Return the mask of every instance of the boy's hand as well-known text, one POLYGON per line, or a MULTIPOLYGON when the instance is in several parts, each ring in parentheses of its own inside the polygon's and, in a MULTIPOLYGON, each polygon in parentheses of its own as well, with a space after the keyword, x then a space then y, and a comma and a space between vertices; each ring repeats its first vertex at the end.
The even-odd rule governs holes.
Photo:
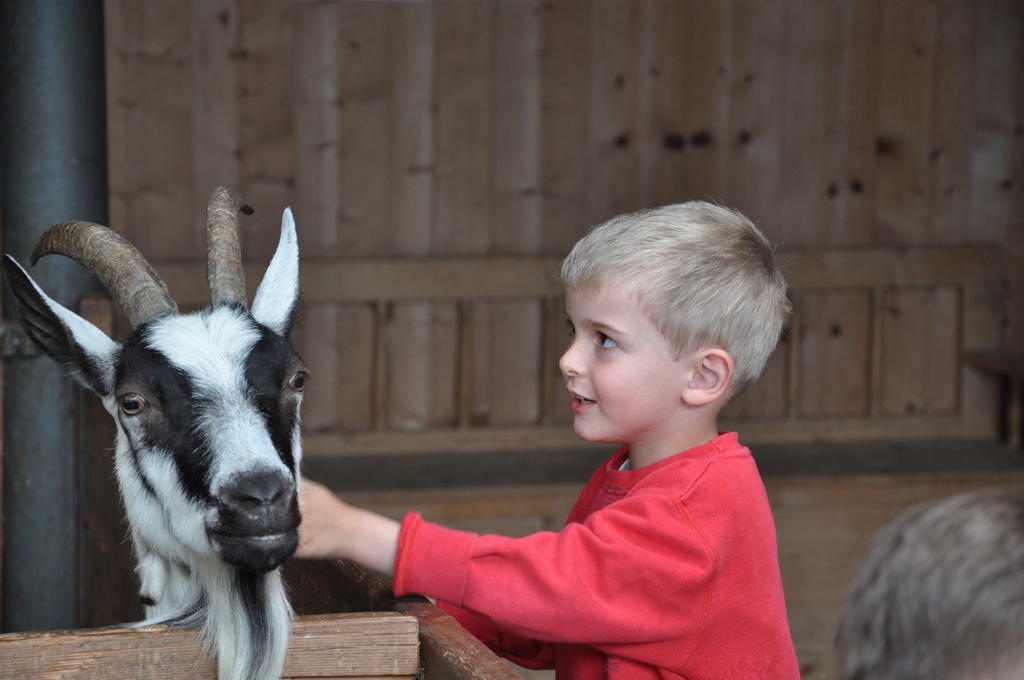
POLYGON ((305 559, 341 559, 344 546, 342 544, 344 515, 349 508, 325 486, 307 478, 303 478, 301 486, 301 505, 302 519, 299 529, 299 543, 294 556, 305 559))
POLYGON ((354 507, 341 501, 327 487, 303 477, 301 488, 301 501, 302 521, 299 527, 299 544, 294 557, 309 559, 349 559, 387 575, 392 575, 401 525, 395 521, 372 512, 354 507))

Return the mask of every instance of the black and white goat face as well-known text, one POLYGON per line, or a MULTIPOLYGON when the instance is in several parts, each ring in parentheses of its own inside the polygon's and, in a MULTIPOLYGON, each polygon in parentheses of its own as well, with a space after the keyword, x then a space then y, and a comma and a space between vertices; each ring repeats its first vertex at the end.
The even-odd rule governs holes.
POLYGON ((118 457, 119 474, 128 505, 165 515, 148 522, 168 531, 147 531, 143 538, 159 544, 158 551, 188 563, 189 555, 217 553, 227 562, 249 571, 264 572, 276 567, 295 550, 297 539, 296 471, 301 453, 298 412, 307 371, 285 338, 239 308, 221 307, 191 315, 166 317, 138 329, 119 349, 113 365, 113 390, 103 401, 116 420, 127 455, 118 457))
POLYGON ((13 258, 4 257, 4 274, 22 324, 36 343, 82 384, 98 394, 117 424, 115 467, 136 554, 141 598, 147 609, 147 622, 169 622, 203 627, 208 643, 217 648, 221 679, 278 677, 284 658, 290 612, 277 568, 297 546, 299 465, 301 460, 300 405, 308 371, 288 340, 298 297, 298 247, 292 214, 285 210, 279 244, 249 311, 247 307, 237 235, 237 212, 246 208, 231 192, 218 188, 210 202, 208 229, 211 308, 181 315, 162 282, 135 249, 109 229, 86 223, 66 223, 49 229, 37 245, 32 259, 57 252, 78 260, 102 280, 133 326, 131 335, 119 344, 81 317, 50 299, 13 258))

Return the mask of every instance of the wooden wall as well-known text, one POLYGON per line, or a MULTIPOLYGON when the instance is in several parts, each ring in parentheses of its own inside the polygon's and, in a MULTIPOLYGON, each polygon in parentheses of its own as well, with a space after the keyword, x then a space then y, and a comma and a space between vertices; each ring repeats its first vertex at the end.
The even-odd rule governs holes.
MULTIPOLYGON (((729 423, 752 441, 993 436, 996 385, 960 365, 964 349, 1024 346, 1024 5, 1020 0, 720 0, 446 0, 395 2, 363 0, 106 0, 111 223, 152 258, 186 306, 204 304, 203 217, 206 198, 217 183, 234 186, 258 211, 242 225, 251 286, 275 247, 280 209, 295 208, 303 251, 305 305, 296 339, 315 376, 304 411, 310 457, 565 448, 577 446, 555 363, 565 341, 556 266, 586 227, 626 210, 698 197, 742 208, 785 250, 796 313, 761 382, 728 408, 729 423)), ((814 484, 815 503, 783 495, 770 479, 781 532, 796 534, 835 499, 833 486, 814 484)), ((783 544, 783 562, 809 554, 798 541, 783 544)), ((845 537, 842 523, 827 523, 814 537, 845 537)), ((531 508, 555 501, 533 491, 531 508)), ((872 513, 857 493, 849 506, 872 513)), ((509 533, 536 526, 505 521, 509 533)), ((811 617, 810 638, 825 629, 811 617)))
POLYGON ((567 401, 554 365, 565 342, 558 287, 551 279, 560 258, 587 227, 622 211, 700 197, 742 208, 788 253, 797 315, 761 383, 729 408, 730 423, 755 439, 992 436, 994 385, 960 367, 962 349, 997 347, 1006 340, 1006 301, 1007 281, 1022 280, 1023 229, 1024 10, 1019 0, 905 0, 805 0, 698 2, 671 0, 441 0, 418 2, 258 0, 109 0, 106 4, 112 224, 156 260, 176 293, 200 305, 204 202, 214 184, 232 184, 258 211, 244 223, 245 256, 261 266, 274 250, 279 210, 294 206, 303 250, 305 298, 297 340, 315 375, 304 412, 312 456, 398 449, 571 446, 567 401), (426 267, 417 278, 401 275, 410 261, 426 267), (487 292, 497 271, 512 278, 487 292))

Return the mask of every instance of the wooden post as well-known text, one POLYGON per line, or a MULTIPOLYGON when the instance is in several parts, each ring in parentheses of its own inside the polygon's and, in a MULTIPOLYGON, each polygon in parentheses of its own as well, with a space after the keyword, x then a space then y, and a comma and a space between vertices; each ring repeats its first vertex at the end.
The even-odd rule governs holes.
POLYGON ((522 676, 510 666, 503 662, 478 640, 461 627, 457 621, 435 605, 425 601, 399 602, 396 611, 416 617, 419 621, 424 669, 424 677, 430 680, 522 680, 522 676))

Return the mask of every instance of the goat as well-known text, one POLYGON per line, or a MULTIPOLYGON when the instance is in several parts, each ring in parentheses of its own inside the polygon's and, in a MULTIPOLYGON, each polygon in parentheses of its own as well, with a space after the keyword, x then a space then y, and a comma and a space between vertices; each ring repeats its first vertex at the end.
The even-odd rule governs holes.
POLYGON ((115 471, 129 526, 146 619, 137 625, 163 623, 201 629, 207 649, 216 651, 219 680, 271 680, 280 676, 286 652, 291 612, 278 567, 297 547, 299 465, 301 460, 300 407, 308 371, 288 340, 297 305, 299 253, 292 211, 284 210, 279 244, 248 311, 237 230, 238 212, 252 213, 231 191, 219 186, 210 199, 207 216, 208 267, 211 307, 182 315, 164 283, 135 247, 107 227, 85 222, 60 223, 43 234, 32 252, 32 262, 54 252, 74 259, 99 277, 131 324, 132 333, 119 344, 83 318, 49 298, 16 261, 5 254, 2 271, 14 301, 17 316, 32 340, 81 384, 98 395, 116 423, 115 471))

